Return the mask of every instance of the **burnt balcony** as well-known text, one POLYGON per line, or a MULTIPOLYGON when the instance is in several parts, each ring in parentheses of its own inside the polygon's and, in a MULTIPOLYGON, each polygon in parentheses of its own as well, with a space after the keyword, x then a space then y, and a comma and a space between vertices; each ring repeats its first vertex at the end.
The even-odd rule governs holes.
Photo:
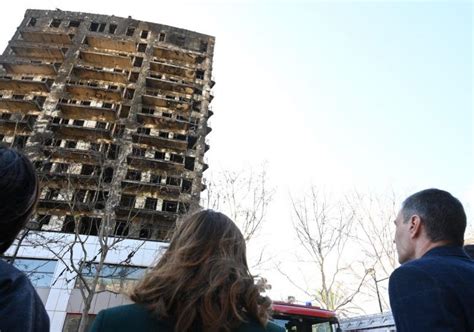
POLYGON ((74 97, 74 99, 85 100, 91 100, 89 99, 98 100, 102 100, 114 102, 118 102, 122 100, 121 91, 119 88, 115 89, 96 87, 87 85, 67 84, 65 89, 67 93, 74 97))
POLYGON ((127 163, 131 166, 133 166, 138 168, 147 170, 152 169, 157 169, 169 172, 169 175, 181 175, 185 169, 183 164, 158 159, 154 159, 137 156, 129 155, 127 158, 127 163))
POLYGON ((0 110, 7 110, 11 113, 29 114, 33 115, 37 115, 41 112, 41 108, 37 101, 32 100, 28 100, 6 99, 0 99, 0 110))
POLYGON ((92 212, 95 206, 91 203, 85 203, 73 201, 63 200, 40 199, 37 206, 37 212, 42 214, 47 211, 47 214, 62 215, 66 212, 76 211, 77 212, 92 212))
POLYGON ((39 171, 38 176, 43 186, 47 186, 53 188, 69 188, 92 189, 97 190, 98 185, 101 181, 97 175, 83 175, 79 174, 59 173, 51 173, 47 172, 39 171))
POLYGON ((0 133, 8 135, 20 135, 29 134, 33 130, 34 122, 33 120, 16 120, 4 119, 0 118, 0 133))
POLYGON ((34 75, 55 76, 57 72, 56 68, 51 64, 46 64, 38 63, 40 64, 25 62, 17 62, 1 61, 0 63, 4 68, 7 74, 12 75, 19 75, 23 74, 28 75, 34 75))
POLYGON ((81 126, 51 123, 48 128, 57 135, 57 138, 65 139, 69 138, 76 139, 80 139, 94 142, 98 139, 111 140, 111 131, 106 129, 96 128, 92 128, 81 126))
POLYGON ((51 61, 57 61, 62 62, 64 59, 64 53, 62 49, 58 47, 44 45, 44 44, 21 42, 15 42, 11 44, 11 48, 16 55, 20 57, 35 59, 41 59, 51 61))
POLYGON ((139 134, 135 133, 136 134, 132 134, 132 139, 133 143, 142 144, 149 145, 147 146, 152 146, 159 149, 170 149, 178 151, 186 151, 187 147, 187 142, 185 141, 176 140, 163 138, 162 137, 143 134, 139 134))
POLYGON ((191 85, 183 84, 176 82, 150 77, 146 77, 146 86, 155 89, 157 89, 191 95, 195 93, 199 93, 197 88, 191 85))
POLYGON ((82 61, 91 65, 109 68, 116 68, 127 69, 132 68, 132 62, 130 57, 110 54, 94 52, 86 51, 81 51, 79 56, 82 61))
POLYGON ((116 207, 116 215, 118 219, 124 220, 150 222, 154 223, 157 222, 162 222, 168 224, 174 224, 177 218, 177 213, 162 211, 143 209, 133 208, 121 206, 116 207))
POLYGON ((195 52, 189 51, 185 51, 177 49, 171 49, 160 47, 155 47, 153 51, 153 56, 157 57, 157 58, 165 60, 170 60, 174 62, 191 65, 193 66, 202 62, 205 58, 200 54, 195 52))
POLYGON ((170 64, 155 61, 151 61, 153 62, 150 62, 150 69, 155 72, 171 75, 182 77, 186 79, 194 81, 195 77, 195 71, 192 69, 176 65, 170 64))
POLYGON ((111 38, 104 37, 103 35, 98 36, 96 35, 90 35, 86 37, 86 43, 91 47, 102 50, 110 50, 120 52, 125 52, 132 53, 136 51, 136 43, 130 40, 124 39, 117 39, 115 35, 111 38))
POLYGON ((103 153, 96 151, 86 150, 82 150, 70 148, 66 148, 51 146, 43 146, 44 155, 52 161, 65 160, 72 162, 76 162, 84 164, 101 164, 104 159, 103 153))
POLYGON ((55 44, 68 45, 72 44, 71 38, 68 34, 61 32, 44 31, 36 30, 28 30, 24 29, 20 32, 23 41, 35 43, 48 44, 55 44))
POLYGON ((148 193, 151 194, 157 194, 164 198, 177 199, 180 194, 180 187, 160 184, 161 183, 155 183, 143 182, 131 180, 122 180, 122 192, 128 194, 133 194, 137 193, 144 194, 148 193))
POLYGON ((142 103, 149 106, 154 106, 163 107, 175 110, 182 111, 188 111, 191 109, 191 105, 189 102, 185 102, 173 99, 171 99, 151 94, 153 93, 148 91, 142 97, 142 103))
POLYGON ((84 80, 91 80, 111 82, 125 84, 127 83, 127 78, 125 74, 121 72, 113 72, 101 70, 93 69, 79 66, 73 67, 73 75, 79 79, 84 80))
POLYGON ((12 90, 16 92, 14 93, 21 94, 27 94, 33 92, 49 92, 51 86, 45 82, 41 81, 23 80, 10 79, 0 78, 0 90, 12 90))
POLYGON ((178 131, 183 135, 189 128, 189 123, 184 121, 177 120, 166 117, 142 113, 137 113, 137 121, 143 124, 148 127, 154 127, 174 131, 178 131))
POLYGON ((113 109, 99 107, 95 107, 86 105, 71 104, 59 103, 58 108, 61 112, 64 118, 72 119, 85 120, 91 120, 104 122, 114 122, 117 118, 117 111, 113 109))

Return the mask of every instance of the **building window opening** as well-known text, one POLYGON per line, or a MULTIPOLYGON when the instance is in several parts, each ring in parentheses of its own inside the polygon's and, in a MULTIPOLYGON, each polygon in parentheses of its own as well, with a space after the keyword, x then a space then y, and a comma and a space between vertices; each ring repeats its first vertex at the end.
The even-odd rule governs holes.
POLYGON ((97 122, 96 125, 96 129, 106 129, 107 125, 107 123, 105 122, 97 122))
POLYGON ((98 30, 99 24, 100 23, 92 22, 90 25, 89 30, 93 32, 96 32, 98 30))
POLYGON ((147 239, 150 238, 151 234, 151 230, 147 227, 142 227, 140 230, 139 234, 139 238, 143 238, 147 239))
POLYGON ((142 148, 133 147, 132 150, 132 155, 135 156, 144 157, 145 155, 145 153, 146 149, 142 148))
POLYGON ((135 72, 131 72, 129 76, 129 81, 132 83, 136 83, 138 81, 139 73, 135 72))
POLYGON ((165 41, 165 33, 160 33, 159 36, 159 41, 161 42, 165 41))
POLYGON ((147 30, 143 30, 141 33, 140 37, 143 39, 146 39, 148 36, 148 32, 147 30))
POLYGON ((177 211, 178 206, 178 202, 172 201, 168 201, 164 200, 163 203, 163 209, 161 210, 168 212, 172 212, 176 213, 177 211))
POLYGON ((191 157, 186 157, 185 160, 185 169, 189 170, 194 171, 195 162, 195 158, 191 157))
POLYGON ((119 149, 118 145, 114 144, 111 144, 108 150, 108 153, 107 158, 113 160, 115 160, 117 158, 119 149))
POLYGON ((179 178, 171 177, 167 177, 166 182, 167 185, 175 186, 179 186, 180 184, 180 180, 179 178))
POLYGON ((117 30, 117 25, 115 24, 110 24, 109 27, 109 34, 115 34, 116 28, 117 30))
POLYGON ((127 36, 133 36, 134 32, 135 32, 135 28, 133 27, 128 27, 126 33, 127 36))
POLYGON ((75 141, 68 141, 70 140, 66 141, 66 148, 75 149, 77 145, 77 142, 75 141))
POLYGON ((140 127, 137 129, 137 133, 140 134, 150 135, 151 130, 150 128, 140 127))
POLYGON ((155 151, 154 159, 158 159, 163 160, 165 159, 165 153, 160 151, 155 151))
POLYGON ((81 175, 92 175, 94 172, 95 168, 94 166, 90 165, 83 164, 81 170, 81 175))
POLYGON ((67 233, 75 233, 75 220, 73 216, 69 215, 67 216, 66 216, 64 221, 63 223, 62 230, 60 231, 67 233))
POLYGON ((175 154, 171 154, 170 160, 176 163, 182 164, 184 161, 184 160, 183 156, 175 154))
POLYGON ((149 197, 147 197, 145 201, 145 205, 144 208, 147 209, 152 210, 156 210, 157 204, 157 199, 149 197))
POLYGON ((151 174, 150 181, 152 183, 156 184, 160 184, 161 182, 161 176, 156 174, 151 174))
POLYGON ((135 91, 134 89, 126 89, 125 92, 125 96, 123 96, 127 99, 132 99, 135 91))
POLYGON ((192 186, 192 182, 188 180, 184 180, 183 178, 182 185, 182 192, 185 193, 190 193, 191 191, 192 186))
POLYGON ((133 67, 141 67, 143 62, 143 58, 141 57, 136 57, 133 65, 135 66, 133 67))
POLYGON ((141 113, 143 114, 147 114, 152 115, 154 114, 154 109, 147 108, 143 108, 141 113))
POLYGON ((133 208, 135 204, 135 196, 131 195, 128 195, 122 194, 120 202, 120 206, 129 208, 133 208))
POLYGON ((50 27, 58 28, 60 26, 61 22, 61 20, 59 19, 53 19, 51 23, 50 22, 50 27))
POLYGON ((29 20, 28 25, 29 26, 33 27, 35 26, 37 22, 37 18, 33 17, 29 20))
POLYGON ((120 118, 126 118, 130 115, 129 114, 131 107, 126 105, 121 105, 121 107, 119 115, 120 118))
POLYGON ((129 233, 129 226, 127 222, 119 221, 115 223, 116 224, 114 232, 115 235, 120 236, 127 236, 129 233))
POLYGON ((145 52, 147 45, 148 44, 143 43, 139 43, 138 46, 138 52, 145 52))
POLYGON ((98 28, 98 32, 103 32, 105 31, 106 23, 100 23, 99 27, 98 28))
POLYGON ((126 175, 126 179, 128 180, 139 181, 141 180, 141 173, 140 171, 132 170, 128 170, 126 175))
POLYGON ((204 78, 204 73, 206 73, 202 70, 197 70, 196 73, 196 78, 199 79, 203 80, 204 78))
POLYGON ((86 234, 93 235, 97 236, 99 232, 101 223, 101 218, 82 217, 80 223, 80 228, 79 232, 82 234, 86 234))
POLYGON ((74 21, 70 21, 69 23, 69 27, 79 27, 80 25, 80 21, 72 20, 74 21))
POLYGON ((109 167, 107 167, 104 171, 103 175, 103 179, 104 183, 111 183, 113 178, 113 174, 114 172, 113 168, 109 167))

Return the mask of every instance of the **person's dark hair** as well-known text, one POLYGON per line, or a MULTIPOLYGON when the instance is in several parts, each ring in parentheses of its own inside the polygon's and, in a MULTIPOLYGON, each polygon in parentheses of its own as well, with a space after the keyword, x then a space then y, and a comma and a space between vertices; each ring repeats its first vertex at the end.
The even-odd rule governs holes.
POLYGON ((449 193, 445 191, 437 189, 426 189, 410 196, 403 202, 402 209, 402 215, 405 223, 413 215, 418 215, 425 226, 427 234, 430 240, 434 242, 443 241, 447 241, 451 244, 461 246, 463 245, 464 234, 466 227, 466 215, 463 207, 460 201, 449 193))
POLYGON ((264 327, 268 321, 271 302, 269 298, 261 296, 259 287, 255 283, 247 265, 245 240, 233 221, 223 214, 210 210, 205 210, 194 214, 183 221, 178 227, 171 240, 169 247, 157 264, 144 278, 131 293, 131 300, 147 307, 156 317, 174 323, 174 331, 230 331, 250 318, 257 319, 264 327))
POLYGON ((13 149, 2 146, 0 146, 0 246, 0 254, 3 254, 11 245, 20 231, 28 221, 35 208, 39 193, 39 186, 37 176, 34 168, 30 161, 21 153, 13 149))

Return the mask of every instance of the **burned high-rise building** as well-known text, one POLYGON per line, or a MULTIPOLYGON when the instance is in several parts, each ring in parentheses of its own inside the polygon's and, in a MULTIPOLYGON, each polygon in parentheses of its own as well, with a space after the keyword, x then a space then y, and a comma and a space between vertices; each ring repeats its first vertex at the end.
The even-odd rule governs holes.
POLYGON ((30 157, 38 171, 42 186, 41 197, 31 227, 45 231, 74 232, 96 235, 102 223, 107 220, 107 231, 119 236, 162 240, 173 227, 178 216, 199 205, 200 193, 203 189, 202 176, 207 167, 203 156, 209 147, 206 143, 206 136, 210 131, 208 120, 211 115, 212 62, 214 45, 214 37, 164 25, 140 21, 129 18, 59 11, 27 10, 24 18, 0 59, 0 139, 3 143, 21 149, 30 157))

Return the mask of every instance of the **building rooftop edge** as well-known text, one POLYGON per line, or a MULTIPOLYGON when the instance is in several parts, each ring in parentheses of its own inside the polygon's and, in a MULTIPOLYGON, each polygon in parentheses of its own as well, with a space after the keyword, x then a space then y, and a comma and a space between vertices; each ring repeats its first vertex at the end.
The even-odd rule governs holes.
POLYGON ((60 13, 65 16, 85 16, 83 17, 91 16, 107 18, 107 19, 114 18, 121 20, 128 20, 132 22, 140 23, 145 23, 151 25, 161 26, 176 30, 179 30, 189 32, 198 35, 202 37, 210 38, 215 40, 216 37, 211 35, 206 34, 191 30, 185 29, 156 22, 152 22, 139 20, 131 18, 131 15, 127 18, 113 15, 99 14, 89 13, 85 12, 71 11, 65 11, 57 9, 56 10, 44 9, 38 9, 28 8, 25 12, 25 16, 30 15, 34 13, 43 13, 47 14, 52 13, 60 13))

